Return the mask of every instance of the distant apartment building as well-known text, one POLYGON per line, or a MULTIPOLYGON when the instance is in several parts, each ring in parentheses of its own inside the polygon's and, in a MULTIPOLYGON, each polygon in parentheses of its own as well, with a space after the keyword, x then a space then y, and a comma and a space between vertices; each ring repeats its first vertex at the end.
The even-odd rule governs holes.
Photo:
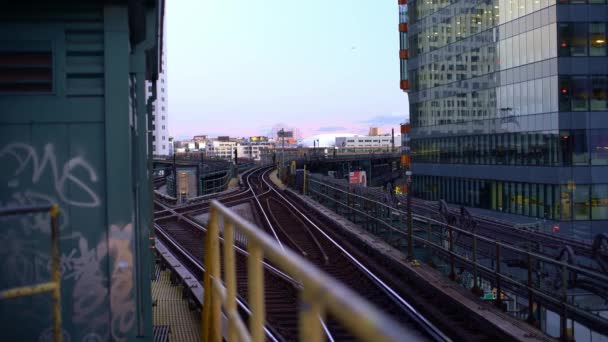
POLYGON ((231 141, 228 139, 225 140, 211 140, 207 141, 205 151, 207 156, 211 157, 215 157, 225 159, 234 159, 234 151, 237 146, 237 141, 231 141))
POLYGON ((413 190, 416 196, 430 200, 444 199, 452 203, 541 219, 559 221, 560 232, 589 240, 598 233, 607 232, 608 206, 608 60, 606 41, 608 18, 606 1, 507 0, 475 1, 399 1, 400 35, 401 88, 409 93, 411 131, 413 190))
MULTIPOLYGON (((170 155, 172 152, 171 142, 169 140, 168 115, 168 93, 167 70, 166 37, 166 24, 163 28, 163 41, 165 42, 162 47, 162 63, 156 85, 156 99, 153 104, 153 108, 152 125, 151 129, 152 133, 152 153, 156 155, 170 155)), ((148 82, 146 89, 148 98, 152 93, 152 84, 148 82)))
POLYGON ((369 136, 377 136, 382 134, 381 128, 377 127, 370 127, 369 130, 369 136))
POLYGON ((168 142, 168 155, 173 155, 174 151, 174 139, 173 137, 169 137, 168 142))
POLYGON ((204 142, 209 139, 207 135, 196 135, 198 136, 194 136, 192 140, 199 143, 204 142))
POLYGON ((246 141, 242 141, 237 145, 238 157, 241 158, 247 158, 255 160, 260 160, 261 154, 262 149, 271 146, 268 137, 262 136, 252 136, 246 141))

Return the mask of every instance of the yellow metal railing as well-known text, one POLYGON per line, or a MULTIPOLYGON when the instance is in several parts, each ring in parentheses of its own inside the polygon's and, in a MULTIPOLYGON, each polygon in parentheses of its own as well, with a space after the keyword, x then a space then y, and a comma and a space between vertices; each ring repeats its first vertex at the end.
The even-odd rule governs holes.
POLYGON ((51 273, 52 281, 33 285, 14 288, 0 291, 0 299, 9 299, 27 296, 31 296, 48 292, 52 292, 53 304, 53 315, 54 323, 53 327, 54 341, 61 342, 61 313, 60 292, 61 286, 60 279, 59 256, 59 237, 58 224, 59 206, 55 204, 51 206, 40 206, 0 209, 0 216, 3 216, 49 212, 51 220, 51 273))
POLYGON ((363 341, 395 341, 400 340, 409 335, 389 318, 349 289, 323 273, 313 265, 291 251, 281 249, 276 242, 259 229, 216 201, 212 201, 210 216, 206 238, 205 272, 203 281, 204 289, 202 340, 218 342, 225 338, 228 342, 237 341, 264 341, 265 303, 264 296, 263 259, 265 258, 302 284, 300 296, 302 302, 299 306, 299 341, 324 341, 323 319, 326 313, 331 314, 354 336, 363 341), (248 329, 237 311, 236 274, 234 238, 235 230, 244 235, 247 241, 248 259, 247 266, 250 315, 248 329), (219 225, 219 219, 223 220, 223 248, 225 287, 221 279, 219 225), (225 336, 222 336, 222 308, 227 321, 225 336))

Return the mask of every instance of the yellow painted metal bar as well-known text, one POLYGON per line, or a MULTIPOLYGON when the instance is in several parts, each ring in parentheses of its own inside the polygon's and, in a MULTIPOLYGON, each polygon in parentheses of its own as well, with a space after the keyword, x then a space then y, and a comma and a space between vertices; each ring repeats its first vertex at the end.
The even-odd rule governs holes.
MULTIPOLYGON (((0 292, 0 299, 9 299, 27 296, 31 296, 44 293, 51 292, 53 300, 53 329, 54 341, 61 342, 61 325, 62 321, 61 312, 61 276, 59 264, 59 231, 58 220, 60 209, 58 205, 54 204, 48 209, 51 220, 51 275, 52 281, 33 285, 14 288, 6 290, 0 292)), ((38 212, 42 209, 38 208, 27 208, 14 211, 11 214, 26 214, 32 212, 38 212)))
MULTIPOLYGON (((220 255, 219 246, 219 220, 220 216, 216 213, 216 218, 214 222, 213 227, 211 230, 212 238, 212 256, 210 265, 212 279, 216 281, 221 285, 220 255)), ((213 341, 218 342, 222 342, 221 311, 222 300, 217 296, 212 296, 211 300, 213 341)))
POLYGON ((263 266, 262 264, 263 254, 262 247, 256 242, 248 239, 248 250, 249 254, 248 259, 248 270, 249 302, 252 314, 250 320, 250 330, 253 342, 260 342, 264 341, 264 329, 265 314, 264 291, 263 266))
POLYGON ((303 194, 306 195, 306 165, 304 165, 303 180, 303 194))
POLYGON ((244 220, 218 202, 213 201, 206 242, 206 255, 207 271, 205 275, 205 303, 203 309, 203 337, 205 341, 221 341, 220 301, 223 302, 226 317, 228 318, 227 341, 264 341, 264 326, 265 318, 263 262, 264 255, 289 275, 303 283, 302 304, 300 311, 300 341, 323 341, 325 336, 321 321, 328 312, 355 336, 360 340, 379 342, 401 340, 410 335, 389 318, 343 285, 330 278, 311 264, 289 250, 280 249, 274 240, 264 234, 252 224, 244 220), (247 263, 249 280, 249 305, 252 313, 249 320, 249 332, 236 310, 236 269, 234 249, 234 233, 242 234, 247 239, 249 255, 247 263), (221 282, 218 224, 220 217, 224 223, 224 245, 225 273, 227 288, 221 282))
POLYGON ((212 279, 213 293, 215 295, 219 296, 220 300, 220 302, 224 302, 226 300, 227 294, 226 288, 224 286, 220 279, 212 279))
POLYGON ((227 314, 229 320, 232 320, 234 323, 234 325, 238 335, 238 341, 243 342, 247 342, 251 341, 251 338, 248 331, 246 326, 236 310, 233 312, 227 314))
POLYGON ((53 328, 54 338, 56 342, 60 342, 62 337, 61 330, 62 319, 61 312, 61 277, 59 263, 59 232, 58 217, 60 212, 59 207, 56 203, 50 210, 51 222, 51 238, 52 242, 51 257, 51 264, 52 280, 55 285, 52 296, 53 298, 53 311, 54 321, 53 328))
POLYGON ((215 208, 211 208, 209 221, 205 244, 205 261, 207 266, 203 281, 204 291, 204 301, 202 315, 203 322, 201 336, 203 341, 207 342, 214 341, 219 341, 220 337, 221 322, 219 319, 219 313, 214 310, 216 306, 215 303, 219 300, 213 294, 213 285, 211 280, 214 276, 214 266, 216 263, 214 258, 218 257, 218 253, 215 254, 214 247, 218 245, 218 210, 215 208))
POLYGON ((56 282, 49 282, 28 286, 19 287, 1 291, 0 296, 1 299, 12 299, 20 297, 31 296, 44 293, 51 292, 55 291, 56 286, 56 282))
POLYGON ((299 335, 300 341, 304 341, 319 342, 324 340, 324 335, 321 323, 323 307, 321 301, 315 295, 311 289, 305 285, 301 292, 301 300, 299 314, 299 335))
MULTIPOLYGON (((224 246, 223 250, 224 254, 224 273, 227 290, 227 297, 225 303, 225 308, 228 313, 237 312, 236 299, 236 268, 234 246, 234 231, 233 222, 229 220, 224 220, 223 234, 224 238, 224 246)), ((229 319, 227 326, 227 342, 236 342, 237 338, 236 321, 229 319)))

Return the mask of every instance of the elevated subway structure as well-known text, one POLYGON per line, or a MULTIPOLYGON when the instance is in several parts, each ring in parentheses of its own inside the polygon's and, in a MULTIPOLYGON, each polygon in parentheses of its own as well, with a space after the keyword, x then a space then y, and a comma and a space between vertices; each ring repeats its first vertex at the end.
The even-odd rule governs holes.
MULTIPOLYGON (((0 6, 0 161, 3 166, 0 172, 0 263, 1 333, 2 340, 125 341, 163 341, 172 333, 168 323, 153 321, 160 294, 150 291, 163 266, 171 270, 162 277, 178 287, 186 301, 187 315, 196 316, 196 330, 207 340, 235 339, 270 340, 343 340, 394 341, 408 339, 485 341, 499 339, 550 340, 530 326, 504 325, 494 310, 473 308, 474 318, 463 316, 453 296, 461 296, 451 286, 413 289, 409 281, 424 284, 438 280, 430 273, 405 273, 423 268, 395 253, 385 264, 386 255, 344 235, 334 220, 328 220, 294 192, 271 185, 272 168, 248 169, 251 164, 201 160, 154 160, 151 135, 154 92, 146 98, 146 82, 154 84, 163 64, 164 0, 97 1, 80 5, 68 0, 42 4, 27 0, 0 6), (226 192, 227 182, 238 175, 240 181, 226 192), (160 192, 173 183, 174 196, 160 192), (183 186, 186 200, 179 201, 183 186)), ((383 185, 401 172, 396 153, 374 153, 328 156, 312 155, 296 160, 295 168, 305 165, 321 171, 340 169, 343 175, 357 168, 368 172, 372 185, 383 185)), ((432 242, 415 235, 419 244, 436 243, 435 254, 453 256, 455 265, 469 265, 458 249, 468 243, 464 238, 446 253, 444 232, 458 227, 431 226, 432 242)), ((509 278, 503 271, 480 268, 480 272, 492 275, 508 290, 509 278)), ((558 261, 545 261, 578 272, 569 262, 572 252, 565 248, 558 261)), ((355 216, 356 223, 368 229, 371 222, 355 216)), ((595 252, 601 254, 606 238, 599 238, 595 252)), ((578 312, 564 301, 570 319, 578 312)), ((566 288, 571 280, 567 277, 560 285, 566 288)), ((542 255, 527 253, 540 261, 542 255)), ((356 202, 349 209, 359 211, 356 202)), ((497 252, 497 265, 503 265, 497 252)))
MULTIPOLYGON (((53 291, 55 300, 47 294, 18 298, 10 291, 2 291, 1 340, 130 341, 167 338, 167 326, 153 326, 153 299, 150 287, 155 278, 155 239, 152 221, 154 186, 163 186, 165 173, 154 175, 150 130, 154 124, 151 119, 153 97, 145 98, 146 82, 155 82, 160 66, 164 1, 101 1, 84 4, 60 1, 41 5, 33 1, 0 5, 0 69, 2 76, 0 83, 0 160, 3 166, 0 172, 2 214, 22 211, 39 206, 43 209, 51 208, 57 224, 52 226, 48 213, 36 213, 0 219, 2 254, 0 290, 20 287, 21 294, 53 291), (57 253, 48 246, 52 236, 58 243, 57 253), (26 286, 39 283, 44 284, 28 292, 26 286), (57 259, 59 263, 59 281, 51 283, 57 273, 57 259), (58 315, 52 316, 53 302, 59 309, 58 315)), ((337 300, 330 308, 348 307, 354 310, 337 314, 338 318, 348 316, 346 326, 354 330, 353 336, 395 339, 407 335, 399 324, 388 324, 380 312, 347 291, 326 276, 313 276, 318 271, 284 254, 278 254, 266 237, 261 237, 251 226, 224 209, 218 208, 218 214, 233 222, 237 230, 247 229, 249 240, 256 240, 277 264, 285 263, 301 283, 332 286, 330 300, 337 300)), ((250 303, 251 312, 263 311, 263 304, 250 303)), ((319 327, 309 314, 306 319, 311 327, 319 327)), ((160 202, 153 207, 172 213, 160 202)), ((257 318, 251 332, 261 327, 257 318)), ((212 297, 214 302, 223 295, 220 291, 212 297)), ((313 298, 310 303, 316 305, 320 302, 313 298)))
POLYGON ((524 230, 482 217, 472 216, 469 223, 456 211, 441 212, 438 207, 424 201, 414 201, 413 235, 409 236, 403 198, 397 198, 385 192, 354 186, 327 176, 310 175, 307 179, 306 194, 344 218, 359 225, 372 235, 403 251, 412 243, 414 247, 414 255, 409 257, 429 263, 432 267, 442 271, 450 279, 480 296, 494 288, 500 294, 502 290, 506 295, 492 297, 496 305, 519 319, 539 324, 541 307, 558 314, 565 330, 567 320, 571 319, 595 331, 602 332, 608 327, 608 321, 603 317, 607 309, 602 303, 607 292, 604 264, 608 254, 598 248, 558 236, 524 230))
MULTIPOLYGON (((0 4, 0 109, 0 202, 3 208, 58 205, 58 239, 61 276, 61 338, 65 341, 96 340, 152 340, 151 286, 152 251, 149 247, 152 223, 152 179, 149 167, 151 111, 146 94, 146 81, 155 83, 160 67, 160 34, 164 20, 164 1, 101 1, 82 3, 59 1, 44 3, 37 1, 10 2, 0 4)), ((49 242, 51 233, 47 215, 30 214, 2 220, 0 233, 2 244, 0 289, 51 280, 49 242)), ((53 340, 50 295, 38 295, 33 297, 7 300, 2 303, 1 339, 9 341, 28 340, 53 340)))

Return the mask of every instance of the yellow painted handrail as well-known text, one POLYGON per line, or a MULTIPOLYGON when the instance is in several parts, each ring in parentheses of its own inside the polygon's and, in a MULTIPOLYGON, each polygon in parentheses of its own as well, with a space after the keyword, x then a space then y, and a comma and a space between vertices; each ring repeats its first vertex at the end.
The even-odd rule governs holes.
POLYGON ((51 274, 52 280, 49 282, 14 288, 0 291, 0 299, 9 299, 27 296, 31 296, 48 292, 52 292, 53 304, 53 331, 54 341, 61 342, 61 300, 60 296, 61 290, 61 286, 59 262, 59 244, 58 217, 60 210, 57 204, 50 206, 25 207, 1 209, 0 216, 27 214, 42 212, 49 212, 51 220, 51 274))
POLYGON ((265 258, 302 284, 300 297, 302 302, 299 306, 299 341, 324 341, 322 322, 326 313, 331 314, 354 336, 361 340, 378 342, 403 340, 404 336, 410 336, 400 326, 351 290, 328 276, 313 265, 288 249, 282 250, 278 244, 265 233, 218 202, 214 200, 211 205, 210 217, 205 241, 206 253, 205 258, 206 270, 203 281, 204 293, 202 336, 202 341, 219 342, 223 337, 228 341, 264 341, 264 331, 265 314, 263 266, 262 262, 265 258), (246 236, 248 255, 247 269, 249 292, 249 305, 251 312, 248 330, 237 312, 236 297, 236 275, 234 237, 235 230, 246 236), (225 284, 221 283, 219 225, 220 217, 223 223, 223 249, 225 284), (222 308, 227 321, 225 334, 222 334, 222 308))

